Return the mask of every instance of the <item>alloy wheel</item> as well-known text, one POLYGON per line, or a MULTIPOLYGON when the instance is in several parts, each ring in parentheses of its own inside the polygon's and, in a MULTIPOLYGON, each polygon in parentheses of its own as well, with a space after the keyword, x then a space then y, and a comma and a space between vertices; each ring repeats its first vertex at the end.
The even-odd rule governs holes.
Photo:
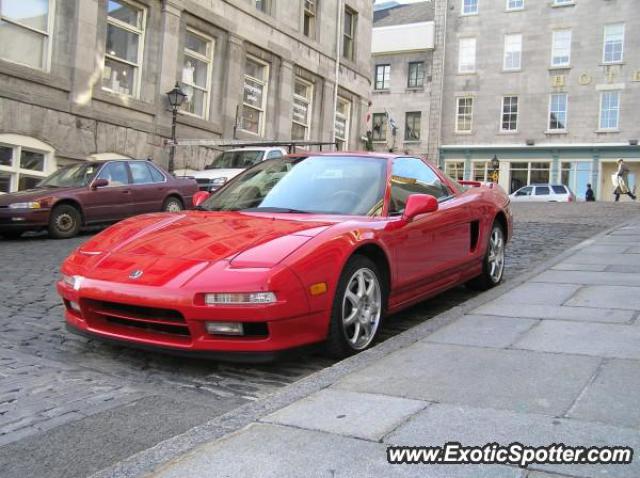
POLYGON ((373 341, 379 325, 382 311, 382 297, 381 288, 376 274, 368 268, 361 268, 354 273, 349 280, 344 296, 342 306, 342 323, 347 341, 354 350, 363 350, 373 341))
POLYGON ((500 282, 504 269, 504 260, 505 256, 504 245, 504 235, 500 227, 495 227, 492 231, 489 243, 489 254, 487 259, 489 268, 489 275, 494 284, 500 282))

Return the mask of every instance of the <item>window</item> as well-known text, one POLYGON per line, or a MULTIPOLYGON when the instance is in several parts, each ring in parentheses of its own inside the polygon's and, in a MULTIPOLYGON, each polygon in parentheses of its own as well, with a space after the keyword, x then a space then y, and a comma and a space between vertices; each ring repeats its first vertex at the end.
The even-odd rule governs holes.
POLYGON ((349 142, 350 125, 351 105, 350 101, 342 97, 338 97, 334 125, 335 138, 338 143, 338 149, 342 150, 349 142))
POLYGON ((622 62, 623 56, 625 26, 623 23, 607 25, 604 28, 604 32, 603 63, 613 63, 622 62))
POLYGON ((0 4, 0 55, 3 59, 28 66, 35 69, 48 70, 51 45, 50 37, 53 23, 53 0, 2 0, 0 4))
POLYGON ((268 0, 254 0, 256 9, 260 11, 265 13, 269 13, 270 9, 270 1, 268 0))
POLYGON ((281 151, 277 150, 271 150, 267 155, 266 159, 279 159, 283 158, 283 154, 281 151))
POLYGON ((553 0, 553 5, 558 6, 566 5, 570 5, 575 3, 575 0, 553 0))
POLYGON ((146 184, 153 183, 154 181, 150 170, 145 162, 137 161, 133 161, 129 163, 132 178, 134 184, 146 184))
POLYGON ((137 97, 139 93, 140 75, 143 54, 145 19, 145 10, 120 0, 108 0, 107 7, 107 31, 104 64, 102 74, 102 88, 111 92, 124 95, 137 97))
POLYGON ((514 10, 520 10, 524 8, 524 0, 507 0, 506 7, 507 11, 514 10))
POLYGON ((566 130, 567 124, 568 100, 567 94, 553 94, 550 96, 549 109, 549 123, 548 127, 550 131, 559 130, 563 131, 566 130))
POLYGON ((387 113, 374 113, 372 116, 372 137, 373 141, 386 141, 387 129, 387 113))
POLYGON ((0 193, 6 193, 24 190, 34 188, 38 183, 52 172, 55 168, 53 157, 53 149, 36 148, 37 144, 31 144, 33 140, 26 138, 25 144, 5 143, 0 134, 0 193))
POLYGON ((416 158, 398 158, 393 161, 391 181, 391 197, 389 211, 389 215, 395 215, 402 214, 405 208, 408 197, 413 194, 429 194, 439 199, 451 196, 448 188, 441 182, 439 178, 433 170, 421 160, 416 158))
POLYGON ((349 60, 354 60, 354 43, 357 13, 345 6, 344 16, 343 37, 343 57, 349 60))
POLYGON ((311 111, 313 96, 313 84, 300 78, 296 78, 294 82, 293 110, 292 117, 292 123, 291 140, 308 140, 309 136, 311 120, 311 111))
POLYGON ((460 162, 447 161, 445 164, 445 174, 450 177, 454 179, 459 181, 464 180, 464 162, 460 162))
POLYGON ((259 135, 263 134, 264 128, 264 117, 266 106, 268 87, 269 65, 249 56, 245 63, 243 105, 241 119, 241 127, 246 131, 259 135))
POLYGON ((504 70, 512 71, 513 70, 520 70, 522 65, 522 34, 511 34, 505 35, 504 42, 504 62, 503 66, 504 70))
POLYGON ((510 168, 511 178, 510 193, 516 191, 522 187, 529 184, 542 183, 549 183, 550 173, 550 162, 510 162, 510 168))
POLYGON ((490 175, 492 170, 488 161, 478 162, 480 161, 474 161, 472 164, 472 172, 473 176, 472 177, 474 181, 486 182, 490 180, 490 175))
POLYGON ((548 186, 537 186, 535 189, 535 195, 537 196, 544 195, 548 195, 550 194, 550 190, 548 186))
POLYGON ((390 65, 387 64, 383 65, 375 65, 375 71, 374 90, 384 90, 389 89, 390 83, 390 65))
POLYGON ((472 128, 473 106, 473 97, 462 97, 458 98, 457 97, 456 122, 455 128, 456 132, 471 132, 472 128))
POLYGON ((97 177, 99 179, 106 179, 109 183, 107 187, 118 187, 126 185, 130 183, 126 163, 123 161, 118 161, 109 163, 103 167, 97 177))
POLYGON ((620 91, 606 91, 601 93, 600 108, 600 123, 599 128, 603 130, 615 130, 619 128, 620 98, 620 91))
POLYGON ((574 162, 563 162, 561 165, 561 183, 567 186, 580 198, 584 198, 587 190, 587 184, 592 183, 592 161, 576 161, 574 162))
POLYGON ((551 65, 554 66, 569 66, 571 59, 571 54, 572 30, 559 30, 552 33, 552 42, 551 65))
POLYGON ((476 66, 476 38, 462 38, 459 43, 459 67, 458 69, 459 73, 470 73, 475 72, 476 66))
POLYGON ((420 141, 421 133, 421 112, 407 112, 405 116, 405 141, 420 141))
POLYGON ((182 107, 183 111, 187 112, 206 119, 208 117, 210 90, 211 86, 211 67, 213 59, 213 40, 205 36, 187 29, 185 40, 184 55, 182 75, 182 89, 188 95, 182 107))
POLYGON ((515 195, 518 197, 523 196, 531 196, 533 191, 533 187, 527 186, 529 187, 525 187, 517 191, 515 195))
POLYGON ((315 38, 316 34, 316 24, 317 0, 303 0, 304 4, 303 11, 303 34, 310 38, 315 38))
POLYGON ((424 67, 424 62, 410 62, 408 68, 408 82, 407 84, 408 88, 422 88, 424 84, 424 78, 425 74, 424 67))
POLYGON ((165 182, 166 180, 164 174, 159 171, 155 166, 147 162, 148 163, 146 163, 151 172, 152 177, 154 182, 165 182))
POLYGON ((510 131, 512 132, 517 130, 518 110, 518 96, 505 96, 502 100, 501 130, 502 131, 510 131))
POLYGON ((478 10, 478 6, 479 0, 462 0, 462 14, 465 15, 477 14, 479 9, 478 10))

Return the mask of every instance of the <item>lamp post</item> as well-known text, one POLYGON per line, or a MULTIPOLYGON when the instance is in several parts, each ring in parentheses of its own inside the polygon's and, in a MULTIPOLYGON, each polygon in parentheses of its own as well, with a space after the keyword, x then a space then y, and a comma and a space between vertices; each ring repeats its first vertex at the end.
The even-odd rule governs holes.
POLYGON ((491 161, 492 173, 492 181, 497 183, 498 181, 498 174, 500 163, 500 162, 498 158, 495 154, 491 161))
POLYGON ((168 172, 173 173, 175 166, 175 148, 176 136, 177 114, 180 107, 181 107, 187 96, 180 88, 179 82, 176 83, 173 89, 167 93, 169 103, 172 109, 172 128, 171 135, 172 145, 170 151, 170 155, 168 167, 168 172))

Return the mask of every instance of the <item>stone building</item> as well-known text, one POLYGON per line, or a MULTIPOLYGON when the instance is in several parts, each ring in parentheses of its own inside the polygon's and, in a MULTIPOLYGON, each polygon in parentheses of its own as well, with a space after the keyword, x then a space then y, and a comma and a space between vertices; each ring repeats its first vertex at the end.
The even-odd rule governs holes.
POLYGON ((429 116, 431 112, 432 70, 432 62, 434 41, 433 2, 428 1, 411 4, 393 5, 374 11, 372 39, 372 85, 371 126, 374 149, 381 151, 408 151, 414 154, 426 154, 429 142, 429 116))
MULTIPOLYGON (((164 141, 170 137, 171 119, 166 93, 179 81, 188 98, 178 116, 177 137, 181 139, 287 139, 338 140, 343 148, 360 149, 370 85, 371 0, 6 0, 0 2, 0 193, 28 188, 63 164, 90 158, 149 157, 166 166, 169 154, 164 141), (339 85, 336 98, 336 69, 339 85)), ((177 148, 176 166, 202 167, 214 152, 209 148, 177 148)))
POLYGON ((612 200, 611 174, 615 172, 617 158, 625 158, 631 168, 630 183, 634 188, 640 178, 640 149, 637 142, 640 137, 640 17, 636 0, 439 0, 435 16, 436 24, 445 25, 446 39, 436 42, 436 51, 445 51, 439 142, 440 161, 448 173, 459 178, 487 180, 492 173, 490 161, 495 155, 499 160, 499 183, 510 192, 531 182, 561 182, 570 186, 579 197, 583 197, 587 183, 592 183, 598 199, 612 200))

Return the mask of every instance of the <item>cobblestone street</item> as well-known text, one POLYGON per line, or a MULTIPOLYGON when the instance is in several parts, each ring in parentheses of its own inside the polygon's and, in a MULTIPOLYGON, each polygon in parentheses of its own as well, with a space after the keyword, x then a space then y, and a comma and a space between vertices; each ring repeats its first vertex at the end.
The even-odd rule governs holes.
MULTIPOLYGON (((91 236, 86 234, 72 240, 55 241, 42 236, 29 237, 16 241, 0 241, 0 287, 3 292, 0 313, 0 477, 42 476, 71 478, 86 476, 108 465, 249 401, 258 399, 317 370, 331 365, 332 361, 315 354, 260 366, 218 363, 178 358, 103 344, 70 334, 64 328, 62 306, 54 288, 60 263, 71 250, 91 236)), ((515 204, 514 211, 516 220, 514 239, 508 250, 506 280, 605 229, 640 215, 640 206, 635 203, 578 203, 574 204, 515 204)), ((431 317, 471 297, 473 293, 459 288, 388 319, 382 332, 383 339, 431 317)))

